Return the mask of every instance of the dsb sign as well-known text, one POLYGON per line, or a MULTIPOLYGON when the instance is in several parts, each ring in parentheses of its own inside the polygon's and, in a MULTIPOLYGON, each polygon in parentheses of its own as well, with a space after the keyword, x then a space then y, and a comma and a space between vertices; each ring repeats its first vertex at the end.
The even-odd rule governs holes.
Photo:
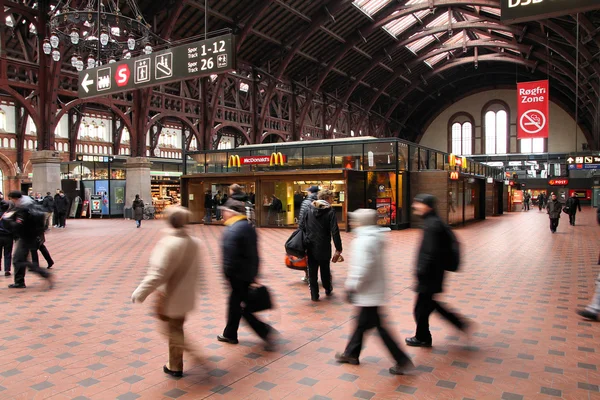
POLYGON ((600 1, 596 0, 501 0, 501 18, 502 22, 517 23, 554 17, 588 11, 596 9, 600 9, 600 1))

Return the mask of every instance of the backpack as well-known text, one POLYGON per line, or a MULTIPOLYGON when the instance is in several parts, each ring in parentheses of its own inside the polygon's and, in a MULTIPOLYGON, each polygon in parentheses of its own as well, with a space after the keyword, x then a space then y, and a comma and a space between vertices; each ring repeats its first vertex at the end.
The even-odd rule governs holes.
POLYGON ((38 236, 44 233, 46 229, 47 213, 42 205, 34 204, 28 210, 28 220, 26 223, 27 227, 33 231, 37 237, 38 236))
POLYGON ((449 241, 450 242, 448 247, 445 268, 446 271, 455 272, 459 271, 460 261, 460 245, 456 237, 450 228, 446 225, 445 227, 449 241))

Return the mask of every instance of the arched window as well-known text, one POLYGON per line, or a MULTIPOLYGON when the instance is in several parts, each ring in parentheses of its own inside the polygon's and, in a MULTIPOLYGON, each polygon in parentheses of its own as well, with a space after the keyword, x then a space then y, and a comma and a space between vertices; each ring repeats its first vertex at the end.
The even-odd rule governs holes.
POLYGON ((84 153, 86 153, 87 155, 88 151, 88 145, 86 145, 88 144, 84 145, 84 153))
POLYGON ((63 144, 59 142, 57 145, 57 150, 61 152, 63 151, 63 144))
POLYGON ((31 149, 31 151, 34 147, 33 140, 28 140, 28 149, 31 149))
POLYGON ((67 152, 69 151, 69 145, 70 144, 66 143, 64 145, 64 151, 67 152))
POLYGON ((3 146, 4 148, 8 148, 9 146, 9 142, 8 138, 4 138, 3 141, 3 146))
POLYGON ((485 145, 484 150, 485 154, 506 154, 507 152, 509 132, 509 116, 507 110, 508 109, 503 103, 493 102, 484 107, 484 131, 485 145))
POLYGON ((520 152, 525 154, 528 153, 543 153, 545 150, 545 138, 534 138, 532 139, 523 139, 519 140, 520 144, 520 152))
POLYGON ((13 138, 11 138, 10 141, 10 148, 15 148, 16 146, 16 140, 13 138))
POLYGON ((462 112, 460 112, 455 114, 450 118, 448 126, 448 151, 457 155, 472 155, 474 152, 474 118, 469 114, 462 112))
POLYGON ((0 131, 6 131, 7 119, 6 113, 2 110, 0 110, 0 131))

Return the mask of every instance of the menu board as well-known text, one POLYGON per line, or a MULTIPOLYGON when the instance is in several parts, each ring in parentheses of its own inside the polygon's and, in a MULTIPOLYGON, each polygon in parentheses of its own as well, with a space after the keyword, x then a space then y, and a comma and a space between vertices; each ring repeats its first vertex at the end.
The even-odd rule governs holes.
POLYGON ((99 215, 102 214, 102 196, 100 195, 91 195, 91 214, 95 215, 99 215))
POLYGON ((392 199, 388 197, 384 198, 376 198, 377 221, 377 225, 383 226, 387 226, 391 225, 391 213, 392 199))

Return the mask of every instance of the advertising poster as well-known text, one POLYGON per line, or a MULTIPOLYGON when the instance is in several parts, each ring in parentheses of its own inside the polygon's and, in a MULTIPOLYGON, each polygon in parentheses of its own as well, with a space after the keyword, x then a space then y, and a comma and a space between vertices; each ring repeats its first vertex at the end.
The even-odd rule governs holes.
POLYGON ((519 190, 515 190, 514 192, 513 190, 513 203, 518 203, 522 204, 523 202, 523 191, 519 190))
POLYGON ((100 195, 91 195, 91 214, 94 215, 101 215, 102 213, 102 196, 100 195))
POLYGON ((377 225, 382 226, 387 226, 391 225, 391 214, 392 198, 376 198, 377 221, 377 225))
POLYGON ((95 182, 95 184, 96 194, 101 196, 102 198, 102 215, 108 215, 109 213, 109 209, 108 186, 108 181, 106 180, 100 180, 95 182))

